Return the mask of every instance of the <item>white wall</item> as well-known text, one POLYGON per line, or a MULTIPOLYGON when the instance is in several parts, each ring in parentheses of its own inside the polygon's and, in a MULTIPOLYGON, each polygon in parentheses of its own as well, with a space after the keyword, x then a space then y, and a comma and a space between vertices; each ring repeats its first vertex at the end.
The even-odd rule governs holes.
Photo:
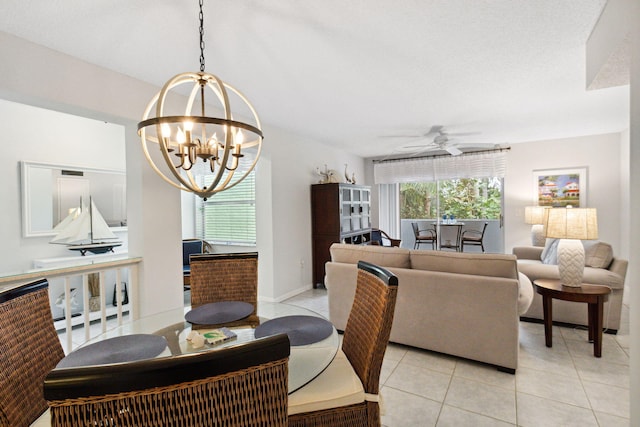
MULTIPOLYGON (((260 241, 260 249, 273 254, 273 271, 268 274, 273 282, 273 290, 271 294, 260 289, 261 295, 266 298, 280 299, 297 293, 312 286, 312 274, 311 205, 311 185, 319 182, 320 176, 316 174, 316 168, 324 169, 324 164, 338 172, 338 178, 342 177, 345 163, 349 164, 349 171, 355 173, 357 182, 366 185, 372 183, 364 180, 364 159, 322 144, 301 135, 292 134, 278 129, 265 127, 265 156, 269 161, 271 172, 271 201, 259 200, 259 203, 270 203, 271 226, 264 224, 262 229, 267 228, 273 234, 260 241)), ((262 261, 262 251, 260 255, 262 261)))
POLYGON ((545 169, 587 167, 588 182, 587 195, 587 207, 597 208, 598 217, 599 239, 611 244, 616 255, 624 253, 621 243, 622 228, 620 222, 622 201, 621 182, 629 177, 623 177, 620 166, 621 158, 621 134, 608 134, 536 142, 513 144, 508 155, 507 172, 505 178, 505 249, 509 254, 514 246, 530 244, 530 234, 531 226, 524 223, 524 207, 532 204, 535 199, 533 180, 533 170, 545 169))

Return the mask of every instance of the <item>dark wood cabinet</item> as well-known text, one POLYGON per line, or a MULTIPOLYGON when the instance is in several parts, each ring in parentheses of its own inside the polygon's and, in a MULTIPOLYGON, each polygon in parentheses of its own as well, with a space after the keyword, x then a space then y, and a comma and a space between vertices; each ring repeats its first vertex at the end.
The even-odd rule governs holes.
POLYGON ((314 287, 324 287, 325 263, 331 259, 329 249, 332 243, 341 242, 345 243, 362 244, 370 241, 371 231, 371 218, 370 187, 360 185, 334 183, 312 185, 311 198, 312 222, 312 237, 313 273, 314 287))

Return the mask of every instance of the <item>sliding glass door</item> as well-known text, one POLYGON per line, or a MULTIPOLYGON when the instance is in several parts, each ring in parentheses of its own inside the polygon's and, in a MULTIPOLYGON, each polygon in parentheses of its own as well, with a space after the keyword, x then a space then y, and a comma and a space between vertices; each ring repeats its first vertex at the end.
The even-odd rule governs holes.
MULTIPOLYGON (((401 232, 404 247, 413 247, 414 238, 411 223, 418 222, 421 229, 435 226, 439 228, 445 218, 449 221, 464 222, 463 230, 470 229, 481 230, 486 221, 488 225, 485 235, 485 245, 487 252, 495 252, 502 253, 504 250, 502 222, 502 214, 503 198, 502 194, 503 182, 502 178, 463 178, 427 182, 405 183, 399 184, 399 193, 401 232)), ((470 248, 469 251, 476 251, 476 248, 470 248)), ((443 234, 451 230, 442 230, 443 234)), ((443 239, 451 237, 442 235, 443 239)))

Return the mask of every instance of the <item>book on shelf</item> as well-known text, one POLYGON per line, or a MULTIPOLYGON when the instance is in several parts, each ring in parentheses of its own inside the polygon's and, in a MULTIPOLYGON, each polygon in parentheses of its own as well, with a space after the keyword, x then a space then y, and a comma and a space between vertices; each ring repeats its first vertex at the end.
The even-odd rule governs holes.
POLYGON ((237 337, 236 333, 226 327, 220 327, 222 328, 213 329, 202 334, 208 344, 216 344, 230 340, 237 337))

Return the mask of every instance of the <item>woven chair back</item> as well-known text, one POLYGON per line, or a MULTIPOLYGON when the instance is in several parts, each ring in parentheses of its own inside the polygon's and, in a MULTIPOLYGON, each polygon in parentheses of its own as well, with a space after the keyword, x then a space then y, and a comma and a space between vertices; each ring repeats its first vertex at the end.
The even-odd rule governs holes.
POLYGON ((289 339, 284 333, 237 346, 174 357, 159 358, 136 362, 78 368, 58 369, 51 372, 44 384, 44 393, 51 407, 51 427, 102 426, 135 427, 168 426, 194 427, 207 426, 243 427, 250 426, 278 427, 287 425, 289 339))
POLYGON ((204 304, 223 301, 243 301, 257 306, 258 266, 258 253, 219 254, 204 254, 191 256, 191 306, 194 308, 204 304))
POLYGON ((43 395, 42 385, 46 376, 65 355, 54 327, 49 300, 47 280, 40 280, 35 282, 0 292, 0 426, 15 427, 28 426, 40 416, 48 407, 43 395))
POLYGON ((357 286, 354 300, 344 333, 342 348, 350 362, 363 384, 366 393, 378 394, 380 372, 384 355, 389 339, 393 319, 398 287, 397 277, 387 270, 365 262, 360 261, 358 265, 357 286))

